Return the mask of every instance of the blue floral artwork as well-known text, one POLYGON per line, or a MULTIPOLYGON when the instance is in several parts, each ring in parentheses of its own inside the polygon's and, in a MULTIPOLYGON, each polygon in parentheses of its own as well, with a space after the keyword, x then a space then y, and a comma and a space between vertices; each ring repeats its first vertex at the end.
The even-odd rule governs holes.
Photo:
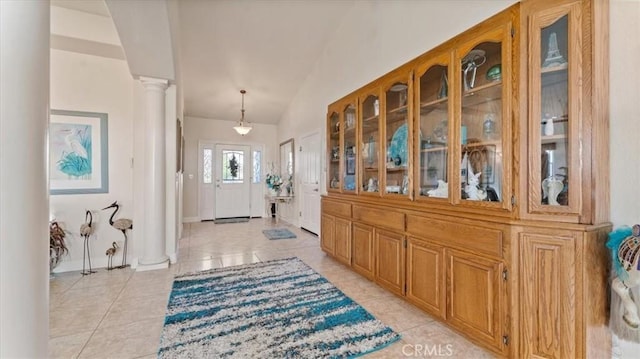
POLYGON ((100 113, 60 110, 51 110, 49 132, 49 175, 50 193, 54 195, 63 194, 108 193, 108 140, 107 135, 108 123, 108 114, 100 113))
POLYGON ((63 177, 81 179, 91 179, 92 171, 92 148, 91 125, 75 124, 52 123, 50 128, 51 134, 51 145, 52 157, 56 162, 55 168, 58 170, 51 174, 53 178, 58 178, 63 177))

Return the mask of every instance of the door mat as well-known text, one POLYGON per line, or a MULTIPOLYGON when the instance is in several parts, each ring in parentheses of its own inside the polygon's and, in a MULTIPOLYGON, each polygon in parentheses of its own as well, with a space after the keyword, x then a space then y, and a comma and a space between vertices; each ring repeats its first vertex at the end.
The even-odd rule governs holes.
POLYGON ((237 223, 241 223, 250 221, 249 220, 249 218, 243 217, 240 218, 227 218, 215 219, 214 222, 216 224, 237 223))
POLYGON ((287 229, 285 228, 274 228, 276 229, 272 229, 264 230, 262 231, 265 236, 269 239, 271 240, 278 239, 285 239, 296 238, 296 235, 287 229))

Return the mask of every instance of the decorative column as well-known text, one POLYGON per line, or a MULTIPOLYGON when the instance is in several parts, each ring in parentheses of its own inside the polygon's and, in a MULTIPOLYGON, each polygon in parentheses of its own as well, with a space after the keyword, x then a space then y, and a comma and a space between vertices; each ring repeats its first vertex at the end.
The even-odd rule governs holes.
POLYGON ((0 358, 48 358, 49 322, 49 266, 48 233, 49 207, 47 159, 47 133, 49 113, 50 23, 50 1, 14 1, 0 0, 0 319, 0 358))
POLYGON ((166 194, 165 190, 166 178, 165 169, 166 165, 165 112, 165 91, 168 86, 168 80, 140 77, 141 82, 144 88, 145 114, 144 121, 145 125, 144 164, 144 228, 143 253, 139 260, 138 271, 167 268, 169 263, 166 253, 166 232, 165 228, 166 216, 166 194))

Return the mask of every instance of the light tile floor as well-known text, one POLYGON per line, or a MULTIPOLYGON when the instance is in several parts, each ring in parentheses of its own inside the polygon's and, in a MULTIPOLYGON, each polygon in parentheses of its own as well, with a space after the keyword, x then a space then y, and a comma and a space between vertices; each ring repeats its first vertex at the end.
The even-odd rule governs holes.
POLYGON ((137 272, 129 268, 109 271, 100 268, 96 274, 83 277, 77 272, 56 274, 50 283, 50 333, 49 350, 51 358, 155 358, 163 325, 164 315, 174 275, 202 270, 296 256, 312 267, 384 323, 402 334, 402 339, 386 348, 365 356, 371 358, 432 357, 442 356, 460 358, 492 358, 493 355, 476 346, 410 304, 390 293, 324 254, 320 249, 318 237, 284 223, 269 219, 253 219, 247 223, 217 224, 210 222, 185 224, 183 237, 180 241, 178 261, 168 269, 145 272, 137 272), (260 231, 273 227, 287 227, 299 237, 295 239, 267 240, 260 231))

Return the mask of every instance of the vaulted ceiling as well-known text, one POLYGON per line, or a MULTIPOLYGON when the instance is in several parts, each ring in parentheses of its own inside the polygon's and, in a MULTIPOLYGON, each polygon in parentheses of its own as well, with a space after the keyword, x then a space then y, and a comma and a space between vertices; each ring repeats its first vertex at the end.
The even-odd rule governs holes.
POLYGON ((106 0, 87 0, 83 1, 53 0, 54 5, 105 16, 112 14, 133 75, 182 78, 185 116, 191 116, 236 121, 240 118, 241 99, 240 90, 245 89, 246 121, 259 123, 277 123, 311 70, 330 39, 355 0, 328 1, 274 0, 174 0, 137 1, 106 0), (175 74, 165 69, 169 67, 177 66, 175 74), (174 27, 169 35, 169 26, 174 27))

